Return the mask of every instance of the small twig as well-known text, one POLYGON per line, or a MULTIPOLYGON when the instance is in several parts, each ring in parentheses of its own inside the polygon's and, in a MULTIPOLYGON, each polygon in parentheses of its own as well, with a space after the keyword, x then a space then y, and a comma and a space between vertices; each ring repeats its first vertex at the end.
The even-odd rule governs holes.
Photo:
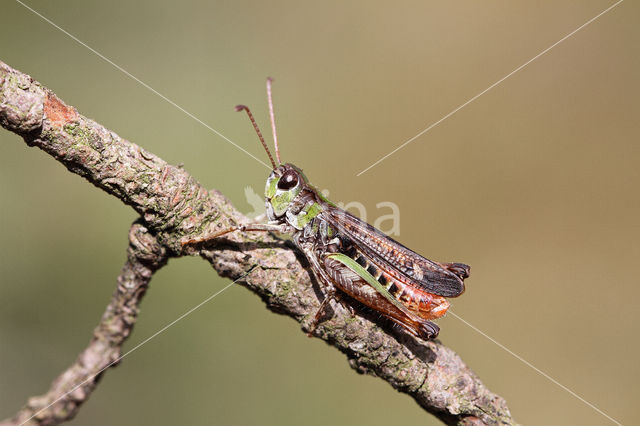
MULTIPOLYGON (((219 192, 207 190, 181 168, 170 166, 164 161, 80 114, 32 79, 0 62, 0 124, 23 137, 28 145, 35 146, 49 153, 68 168, 134 208, 142 217, 146 226, 166 253, 161 256, 200 255, 207 259, 221 276, 237 277, 256 265, 246 286, 264 300, 270 310, 296 318, 304 330, 320 305, 308 272, 294 251, 283 242, 268 235, 233 233, 224 245, 220 244, 210 250, 191 248, 185 253, 180 245, 182 237, 193 237, 246 220, 219 192)), ((449 424, 513 424, 513 420, 504 400, 488 390, 457 354, 437 341, 426 342, 395 331, 375 319, 360 315, 353 319, 335 305, 333 315, 317 327, 315 335, 347 355, 350 365, 359 372, 374 375, 390 383, 394 388, 411 396, 425 409, 449 424)), ((91 353, 90 359, 114 360, 109 345, 91 353)), ((55 393, 69 388, 55 382, 52 389, 55 393)), ((75 411, 83 398, 69 403, 75 411)), ((87 369, 88 376, 99 369, 87 369)), ((57 415, 58 420, 69 418, 57 415)))
POLYGON ((167 260, 166 251, 142 223, 133 223, 129 233, 129 243, 127 260, 117 280, 118 286, 99 323, 88 346, 82 351, 74 363, 55 380, 46 394, 30 398, 26 406, 19 411, 14 418, 0 423, 0 426, 9 426, 25 424, 54 425, 74 417, 78 411, 82 403, 86 401, 97 385, 104 371, 118 364, 120 360, 122 346, 130 335, 138 315, 138 307, 147 289, 148 284, 154 272, 164 265, 167 260))

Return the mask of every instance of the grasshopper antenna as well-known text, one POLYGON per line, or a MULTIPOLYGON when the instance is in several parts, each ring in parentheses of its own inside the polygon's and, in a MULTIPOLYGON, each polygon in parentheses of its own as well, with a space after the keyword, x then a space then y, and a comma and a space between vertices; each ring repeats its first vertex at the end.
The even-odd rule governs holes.
POLYGON ((243 110, 247 113, 256 132, 264 148, 267 153, 274 170, 276 169, 276 165, 273 158, 271 153, 268 148, 266 144, 262 134, 250 110, 247 106, 243 105, 236 105, 235 110, 239 112, 243 110))
POLYGON ((273 136, 275 148, 276 157, 280 165, 281 161, 279 151, 279 147, 278 143, 277 136, 274 111, 272 99, 272 90, 271 88, 273 80, 270 76, 269 78, 268 76, 266 85, 267 87, 267 91, 269 108, 270 118, 273 136))

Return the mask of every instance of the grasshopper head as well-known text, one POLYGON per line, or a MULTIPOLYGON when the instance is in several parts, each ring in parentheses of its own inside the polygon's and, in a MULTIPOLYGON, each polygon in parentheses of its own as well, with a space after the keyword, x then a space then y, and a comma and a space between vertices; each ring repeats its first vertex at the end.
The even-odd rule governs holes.
POLYGON ((265 199, 267 211, 270 220, 276 220, 284 215, 292 203, 307 183, 307 180, 302 171, 295 166, 287 163, 274 169, 267 180, 265 190, 265 199))
POLYGON ((236 111, 246 111, 259 139, 267 154, 273 167, 273 170, 266 182, 265 195, 265 200, 268 218, 272 221, 284 221, 283 217, 302 190, 308 186, 308 182, 302 171, 290 163, 282 164, 280 158, 271 93, 271 87, 272 79, 267 77, 267 89, 270 117, 273 134, 276 157, 278 165, 276 163, 249 108, 244 105, 236 105, 236 111))

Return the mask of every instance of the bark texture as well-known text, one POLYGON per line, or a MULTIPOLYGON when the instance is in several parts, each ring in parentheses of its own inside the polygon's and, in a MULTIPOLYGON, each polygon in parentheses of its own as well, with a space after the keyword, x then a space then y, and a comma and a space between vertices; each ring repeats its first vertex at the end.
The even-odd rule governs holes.
MULTIPOLYGON (((129 257, 118 280, 118 287, 89 345, 74 364, 55 381, 47 394, 30 400, 14 419, 6 420, 3 425, 20 424, 32 415, 31 424, 54 424, 72 418, 97 384, 99 376, 119 357, 120 349, 135 321, 139 303, 153 272, 164 265, 169 257, 198 254, 209 261, 220 275, 236 279, 244 277, 241 284, 260 296, 270 310, 295 318, 306 332, 323 296, 305 267, 306 262, 287 242, 263 233, 233 233, 228 239, 204 246, 182 249, 179 242, 185 236, 193 237, 246 220, 220 192, 207 190, 183 169, 172 165, 80 114, 30 77, 0 62, 0 125, 22 137, 27 144, 42 149, 62 163, 70 170, 134 208, 142 216, 130 232, 129 257)), ((316 328, 314 335, 346 354, 350 364, 356 371, 376 376, 414 398, 418 404, 448 424, 515 424, 504 399, 488 390, 455 352, 436 341, 423 341, 394 329, 374 316, 360 312, 354 318, 339 305, 333 304, 329 317, 316 328)))

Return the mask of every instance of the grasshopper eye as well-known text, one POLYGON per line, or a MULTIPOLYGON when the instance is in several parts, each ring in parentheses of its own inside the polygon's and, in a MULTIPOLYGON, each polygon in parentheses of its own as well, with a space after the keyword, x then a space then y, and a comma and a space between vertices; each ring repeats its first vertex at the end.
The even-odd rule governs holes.
POLYGON ((284 174, 280 179, 277 185, 278 189, 283 190, 288 190, 296 186, 298 182, 298 178, 297 174, 292 170, 287 170, 284 174))

